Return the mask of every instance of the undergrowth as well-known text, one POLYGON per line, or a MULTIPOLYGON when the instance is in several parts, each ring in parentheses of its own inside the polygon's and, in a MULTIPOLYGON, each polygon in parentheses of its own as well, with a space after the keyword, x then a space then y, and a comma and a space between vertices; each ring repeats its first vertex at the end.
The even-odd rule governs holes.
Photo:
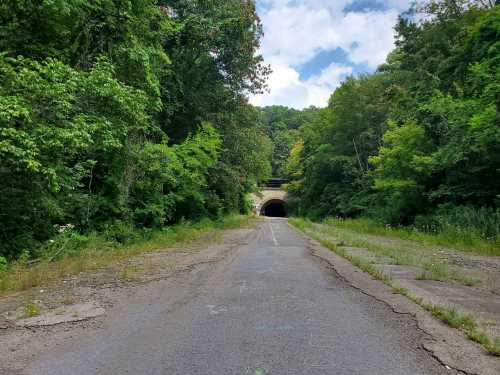
POLYGON ((412 240, 419 241, 426 244, 442 246, 483 255, 500 256, 500 237, 492 237, 486 238, 474 230, 450 225, 444 226, 439 230, 435 229, 427 231, 424 231, 415 226, 405 227, 393 227, 389 225, 384 225, 372 219, 367 218, 349 219, 329 218, 324 221, 325 224, 332 225, 342 228, 362 233, 394 237, 406 240, 412 240))
MULTIPOLYGON (((22 256, 16 261, 5 265, 0 270, 0 296, 12 292, 21 291, 40 286, 55 280, 77 274, 81 272, 95 270, 148 251, 159 250, 175 246, 194 244, 199 240, 208 241, 215 241, 220 230, 240 227, 249 223, 250 216, 230 215, 217 220, 204 219, 197 222, 186 222, 176 225, 165 227, 161 230, 137 231, 127 234, 127 241, 117 242, 116 237, 93 234, 85 236, 70 230, 65 232, 46 244, 37 259, 30 259, 26 256, 22 256)), ((132 278, 126 270, 122 272, 119 276, 126 280, 132 278)))

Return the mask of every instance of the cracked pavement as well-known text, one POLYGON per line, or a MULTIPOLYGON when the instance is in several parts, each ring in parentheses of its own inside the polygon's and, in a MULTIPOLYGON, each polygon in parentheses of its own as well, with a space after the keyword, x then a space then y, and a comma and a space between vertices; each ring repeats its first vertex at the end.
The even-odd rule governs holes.
POLYGON ((258 222, 256 228, 247 235, 244 243, 226 252, 217 261, 197 264, 188 271, 135 286, 115 297, 116 301, 104 316, 82 323, 69 323, 41 329, 0 331, 0 357, 6 359, 0 366, 0 374, 69 374, 73 375, 110 374, 211 374, 266 374, 407 375, 461 374, 436 358, 436 342, 422 326, 411 310, 396 308, 379 296, 349 283, 346 275, 338 274, 331 266, 337 259, 325 260, 305 237, 289 226, 285 219, 266 219, 258 222))

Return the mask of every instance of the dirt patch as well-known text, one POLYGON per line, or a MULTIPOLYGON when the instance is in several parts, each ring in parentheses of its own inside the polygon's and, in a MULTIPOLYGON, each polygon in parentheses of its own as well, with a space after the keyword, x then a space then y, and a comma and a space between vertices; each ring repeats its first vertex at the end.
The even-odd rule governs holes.
POLYGON ((101 316, 130 290, 142 284, 174 276, 179 273, 188 271, 197 265, 205 263, 215 262, 225 257, 232 249, 245 243, 253 229, 244 228, 224 231, 219 235, 205 238, 192 245, 178 248, 168 248, 141 254, 130 259, 113 264, 92 272, 83 272, 76 276, 59 280, 41 288, 36 288, 23 292, 16 293, 0 299, 0 333, 18 327, 33 327, 48 326, 66 323, 73 323, 101 316), (31 316, 27 316, 30 309, 34 310, 31 316))

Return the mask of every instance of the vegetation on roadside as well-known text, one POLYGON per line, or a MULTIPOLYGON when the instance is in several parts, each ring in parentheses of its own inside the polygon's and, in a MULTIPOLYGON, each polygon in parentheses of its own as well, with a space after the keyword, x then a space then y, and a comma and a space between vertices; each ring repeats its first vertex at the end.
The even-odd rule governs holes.
POLYGON ((295 218, 291 221, 300 228, 324 237, 341 241, 350 245, 367 249, 375 255, 381 258, 381 263, 389 262, 394 265, 403 265, 421 268, 421 271, 417 278, 423 280, 451 281, 468 286, 481 285, 484 280, 473 278, 461 272, 459 268, 445 262, 440 256, 441 255, 433 245, 415 239, 409 240, 405 238, 405 242, 395 241, 389 237, 367 237, 359 226, 338 226, 336 220, 327 220, 321 223, 315 223, 307 219, 295 218))
POLYGON ((24 317, 27 318, 31 318, 40 315, 40 310, 36 304, 32 302, 31 302, 27 304, 26 305, 24 309, 24 317))
POLYGON ((430 232, 421 230, 415 226, 397 226, 385 225, 373 219, 369 218, 344 219, 342 218, 328 218, 320 222, 328 225, 346 229, 361 233, 393 237, 405 240, 412 240, 421 242, 425 244, 441 246, 457 249, 482 255, 487 255, 500 256, 500 236, 493 241, 475 233, 471 228, 466 225, 461 226, 460 223, 454 223, 454 225, 430 232))
MULTIPOLYGON (((482 329, 472 315, 462 313, 452 308, 432 304, 425 302, 423 298, 414 295, 406 289, 395 284, 390 276, 383 272, 370 261, 360 256, 352 255, 342 246, 338 244, 339 237, 335 241, 316 229, 313 222, 299 218, 291 218, 290 223, 323 245, 337 254, 348 260, 354 265, 375 278, 392 287, 394 293, 403 295, 419 305, 436 317, 451 327, 463 330, 467 335, 468 338, 482 345, 489 354, 500 356, 500 338, 492 338, 482 329)), ((350 242, 349 245, 357 245, 350 242)))
POLYGON ((423 299, 412 294, 406 288, 397 287, 393 287, 393 293, 401 294, 415 302, 431 313, 435 317, 439 319, 448 325, 453 328, 460 329, 466 333, 469 339, 482 345, 490 355, 500 356, 500 337, 492 338, 483 330, 479 326, 473 316, 469 314, 462 313, 453 308, 425 303, 423 299))
MULTIPOLYGON (((230 215, 214 220, 206 219, 196 222, 185 222, 160 229, 138 231, 130 228, 120 234, 120 242, 116 238, 118 234, 114 231, 110 233, 91 233, 85 236, 74 231, 68 231, 57 236, 47 247, 40 258, 33 262, 26 258, 11 263, 7 269, 0 274, 0 295, 45 285, 53 281, 78 274, 82 272, 95 270, 112 265, 142 253, 156 250, 161 251, 172 247, 192 245, 201 240, 205 243, 216 240, 223 229, 239 228, 250 223, 250 216, 230 215)), ((133 279, 133 271, 124 267, 117 276, 127 280, 133 279)))
POLYGON ((466 249, 476 249, 486 254, 498 255, 500 251, 500 211, 499 204, 500 168, 500 3, 463 0, 456 1, 433 0, 417 2, 406 14, 401 15, 396 26, 396 47, 375 73, 347 78, 331 96, 327 109, 307 109, 301 114, 288 115, 285 110, 267 109, 270 114, 277 112, 276 128, 282 143, 288 140, 296 142, 280 148, 290 150, 287 162, 276 161, 283 176, 290 180, 288 190, 296 196, 289 208, 295 215, 313 218, 338 217, 347 218, 368 217, 372 220, 358 222, 371 228, 388 225, 399 235, 439 242, 466 249), (306 119, 296 129, 297 118, 306 119), (290 129, 288 134, 282 134, 282 129, 290 129))
POLYGON ((60 241, 85 243, 94 236, 94 242, 113 240, 120 242, 124 232, 135 233, 153 231, 188 220, 213 219, 232 213, 245 213, 249 210, 248 193, 269 176, 271 145, 257 110, 248 104, 247 95, 262 91, 268 70, 258 52, 262 28, 253 1, 161 0, 80 0, 30 1, 4 0, 0 7, 0 262, 32 259, 50 252, 57 259, 60 247, 69 248, 60 241), (58 236, 69 228, 71 235, 58 236))

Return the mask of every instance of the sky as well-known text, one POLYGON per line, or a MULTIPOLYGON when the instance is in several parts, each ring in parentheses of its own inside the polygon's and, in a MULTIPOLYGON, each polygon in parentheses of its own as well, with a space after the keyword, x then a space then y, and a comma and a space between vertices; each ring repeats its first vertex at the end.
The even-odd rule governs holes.
POLYGON ((281 105, 300 109, 312 106, 325 107, 331 94, 347 76, 362 73, 371 73, 383 62, 394 45, 394 27, 399 13, 408 9, 411 0, 257 0, 258 13, 263 23, 264 31, 260 52, 273 71, 268 80, 268 92, 262 95, 250 96, 251 103, 258 106, 281 105))

